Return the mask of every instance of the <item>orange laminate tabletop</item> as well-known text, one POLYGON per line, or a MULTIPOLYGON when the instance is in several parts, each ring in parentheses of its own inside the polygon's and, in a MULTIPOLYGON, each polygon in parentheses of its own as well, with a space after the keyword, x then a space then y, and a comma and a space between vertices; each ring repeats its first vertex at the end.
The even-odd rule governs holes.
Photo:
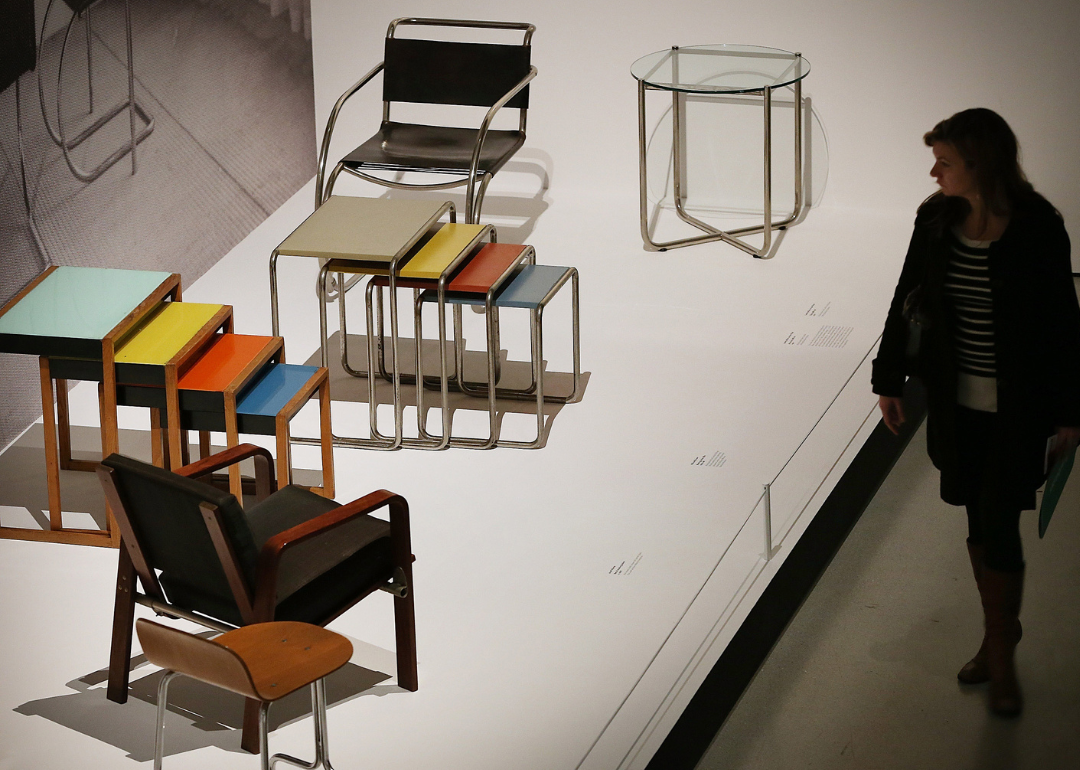
POLYGON ((181 377, 178 383, 179 390, 223 392, 248 365, 274 344, 275 337, 224 333, 219 335, 213 343, 193 365, 181 377))
POLYGON ((490 243, 484 245, 449 284, 448 290, 454 292, 486 293, 492 285, 528 246, 502 243, 490 243))

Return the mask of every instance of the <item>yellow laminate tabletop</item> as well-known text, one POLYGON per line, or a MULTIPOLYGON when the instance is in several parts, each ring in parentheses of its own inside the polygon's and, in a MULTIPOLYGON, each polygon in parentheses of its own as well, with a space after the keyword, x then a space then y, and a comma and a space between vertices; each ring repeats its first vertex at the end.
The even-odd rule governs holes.
POLYGON ((167 304, 146 323, 141 326, 116 352, 115 361, 121 363, 157 365, 165 365, 225 306, 214 304, 172 302, 167 304))
POLYGON ((435 234, 408 262, 399 272, 400 277, 406 278, 438 280, 447 267, 465 250, 469 248, 485 229, 486 225, 460 224, 449 223, 442 226, 435 234))

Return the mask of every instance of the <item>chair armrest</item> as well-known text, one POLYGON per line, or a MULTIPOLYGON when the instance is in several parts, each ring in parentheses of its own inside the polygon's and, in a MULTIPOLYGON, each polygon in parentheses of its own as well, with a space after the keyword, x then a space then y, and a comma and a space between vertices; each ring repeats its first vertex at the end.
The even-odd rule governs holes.
POLYGON ((333 107, 328 119, 320 147, 315 188, 316 197, 315 206, 316 210, 323 202, 323 188, 325 176, 325 169, 331 138, 339 113, 345 102, 371 80, 377 74, 383 69, 384 63, 380 62, 376 67, 371 70, 342 94, 333 107))
POLYGON ((406 564, 412 561, 408 516, 408 505, 404 498, 386 490, 378 490, 350 503, 326 512, 307 521, 276 534, 263 544, 257 561, 254 605, 256 617, 261 621, 272 620, 276 606, 278 571, 281 558, 286 551, 310 539, 326 533, 358 517, 367 515, 385 506, 390 507, 390 519, 395 565, 403 558, 407 558, 406 564))
POLYGON ((536 66, 530 66, 530 70, 523 79, 491 106, 485 115, 480 127, 470 166, 470 184, 474 184, 482 148, 491 122, 497 112, 538 74, 536 66))
POLYGON ((269 496, 274 486, 274 461, 268 450, 252 444, 246 443, 229 448, 203 459, 177 469, 173 472, 188 478, 198 479, 248 458, 255 458, 256 496, 259 501, 269 496))

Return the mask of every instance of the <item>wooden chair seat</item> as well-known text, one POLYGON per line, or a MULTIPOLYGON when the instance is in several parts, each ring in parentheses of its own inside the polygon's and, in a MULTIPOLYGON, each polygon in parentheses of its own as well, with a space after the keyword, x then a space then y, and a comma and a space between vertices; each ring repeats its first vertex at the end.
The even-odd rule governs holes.
POLYGON ((209 640, 144 619, 138 619, 136 628, 143 651, 150 663, 253 699, 273 702, 332 673, 346 664, 354 650, 348 639, 336 633, 312 624, 288 621, 278 621, 244 626, 209 640))
POLYGON ((135 626, 147 660, 167 670, 159 683, 154 768, 160 770, 164 751, 164 728, 169 682, 180 674, 239 694, 259 703, 259 742, 263 768, 269 768, 278 760, 306 768, 331 767, 327 755, 326 699, 324 678, 347 663, 352 654, 352 645, 345 637, 314 625, 292 622, 266 622, 243 627, 209 640, 140 618, 135 626), (305 686, 311 686, 315 736, 315 760, 307 763, 285 755, 268 756, 268 712, 270 704, 305 686))

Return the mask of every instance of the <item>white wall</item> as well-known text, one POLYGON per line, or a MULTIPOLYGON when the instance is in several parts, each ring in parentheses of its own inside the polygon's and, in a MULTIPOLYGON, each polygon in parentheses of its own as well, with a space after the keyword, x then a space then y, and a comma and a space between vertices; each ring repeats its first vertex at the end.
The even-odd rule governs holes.
MULTIPOLYGON (((813 67, 805 85, 828 135, 830 164, 826 206, 914 210, 920 200, 935 189, 929 177, 930 155, 920 137, 939 120, 963 108, 986 105, 1009 120, 1022 144, 1026 169, 1035 186, 1060 208, 1074 234, 1080 233, 1080 102, 1074 80, 1080 70, 1080 2, 1048 0, 1023 3, 998 0, 765 0, 737 3, 698 0, 598 2, 558 0, 533 4, 512 0, 415 0, 406 5, 378 0, 312 0, 316 111, 319 135, 336 96, 381 58, 381 43, 388 21, 403 14, 531 21, 537 26, 533 58, 540 71, 531 98, 529 147, 542 149, 554 159, 553 196, 561 185, 590 185, 602 191, 637 189, 635 82, 628 70, 637 57, 669 46, 721 42, 758 44, 803 52, 813 67)), ((347 114, 342 142, 331 155, 341 155, 351 141, 366 138, 378 123, 378 86, 374 82, 367 97, 347 114)))

